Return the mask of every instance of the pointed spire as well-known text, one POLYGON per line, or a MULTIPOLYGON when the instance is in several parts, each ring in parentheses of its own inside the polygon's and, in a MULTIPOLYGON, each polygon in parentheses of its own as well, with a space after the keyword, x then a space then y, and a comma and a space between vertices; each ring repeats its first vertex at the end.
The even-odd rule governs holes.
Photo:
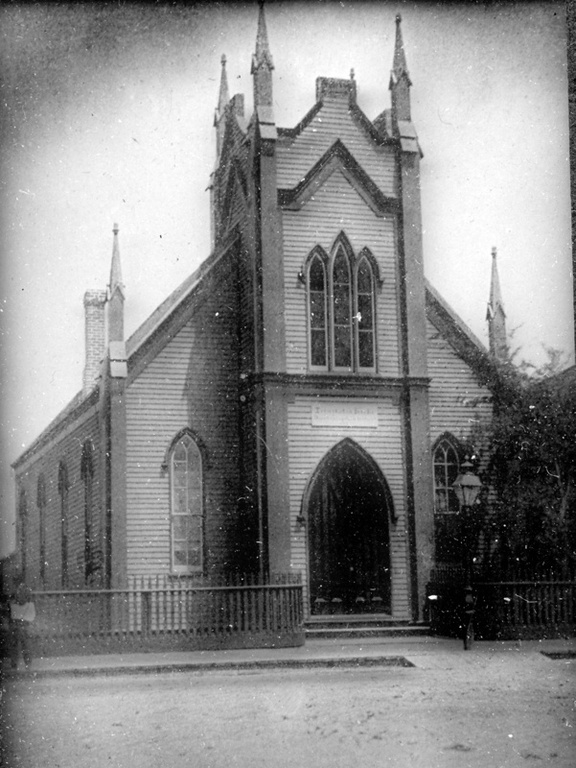
POLYGON ((255 107, 260 106, 272 106, 272 77, 271 73, 274 68, 273 60, 269 47, 265 17, 263 0, 259 1, 259 10, 258 25, 256 43, 256 49, 252 58, 251 73, 254 78, 254 101, 255 107))
POLYGON ((226 107, 230 100, 226 68, 226 64, 227 60, 225 54, 222 54, 221 61, 222 70, 221 71, 221 76, 219 96, 217 111, 217 117, 221 117, 223 114, 226 107))
POLYGON ((258 68, 264 65, 270 70, 274 69, 273 59, 269 47, 264 8, 264 0, 259 0, 259 12, 256 45, 256 50, 252 62, 252 74, 255 68, 258 68))
POLYGON ((215 112, 214 121, 214 126, 216 129, 217 157, 217 161, 219 160, 224 137, 226 123, 225 118, 226 108, 230 101, 227 75, 226 68, 226 56, 223 54, 221 58, 221 77, 218 104, 215 112))
POLYGON ((409 77, 405 53, 403 43, 401 27, 401 15, 397 13, 396 20, 396 29, 395 46, 393 62, 392 72, 396 80, 399 80, 404 74, 408 79, 410 86, 411 84, 409 77))
POLYGON ((389 88, 392 93, 392 110, 397 120, 410 120, 410 100, 409 89, 412 84, 409 76, 403 42, 401 26, 401 15, 397 13, 396 20, 396 29, 395 44, 392 68, 390 77, 389 88))
POLYGON ((504 309, 500 285, 497 262, 497 250, 494 246, 492 249, 492 261, 490 295, 488 305, 486 318, 488 322, 489 338, 489 346, 490 352, 495 359, 502 362, 506 362, 508 351, 508 343, 506 329, 506 314, 504 309))
POLYGON ((114 236, 109 288, 111 297, 118 288, 123 295, 124 290, 124 285, 122 280, 120 256, 118 238, 119 228, 117 223, 114 223, 113 228, 113 232, 114 236))

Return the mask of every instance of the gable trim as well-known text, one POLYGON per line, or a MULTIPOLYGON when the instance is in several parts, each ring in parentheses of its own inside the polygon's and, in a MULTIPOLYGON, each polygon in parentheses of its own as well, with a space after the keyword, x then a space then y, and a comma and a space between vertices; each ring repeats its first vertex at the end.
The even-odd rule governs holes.
MULTIPOLYGON (((383 135, 369 119, 355 102, 349 103, 349 113, 360 128, 369 138, 373 142, 379 146, 399 146, 398 140, 387 135, 383 135)), ((324 105, 324 101, 318 101, 294 128, 277 128, 278 139, 288 140, 287 143, 292 143, 306 129, 321 110, 324 105)))
POLYGON ((278 189, 278 204, 282 207, 291 210, 300 210, 308 201, 322 186, 334 172, 340 171, 362 198, 379 217, 389 214, 397 214, 401 208, 398 200, 384 195, 376 184, 362 168, 339 138, 317 162, 294 189, 278 189))

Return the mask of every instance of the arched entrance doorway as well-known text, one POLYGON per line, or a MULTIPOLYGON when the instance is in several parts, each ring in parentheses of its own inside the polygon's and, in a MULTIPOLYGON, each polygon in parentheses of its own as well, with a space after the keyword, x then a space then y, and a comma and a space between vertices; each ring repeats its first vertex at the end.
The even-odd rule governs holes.
POLYGON ((390 574, 389 520, 394 518, 391 495, 384 477, 370 456, 351 440, 346 439, 333 448, 320 463, 310 483, 304 502, 308 528, 309 574, 311 609, 313 614, 326 612, 340 613, 390 612, 391 579, 390 574))

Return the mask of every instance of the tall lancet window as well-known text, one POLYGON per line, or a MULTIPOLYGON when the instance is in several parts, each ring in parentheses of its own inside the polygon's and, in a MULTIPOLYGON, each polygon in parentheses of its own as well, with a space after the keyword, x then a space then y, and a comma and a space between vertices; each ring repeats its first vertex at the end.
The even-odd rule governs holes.
POLYGON ((67 468, 65 464, 61 463, 59 467, 58 476, 58 490, 60 498, 61 547, 61 585, 64 590, 68 587, 69 579, 69 484, 67 468))
POLYGON ((308 358, 310 369, 345 372, 367 373, 376 371, 376 286, 381 284, 378 274, 377 262, 367 248, 363 248, 359 255, 355 255, 345 235, 341 232, 332 250, 332 258, 317 244, 307 259, 306 276, 308 324, 308 358))
POLYGON ((352 365, 352 328, 351 283, 350 266, 348 258, 343 248, 339 247, 333 262, 332 273, 332 298, 333 320, 333 360, 335 369, 350 369, 352 365))
POLYGON ((83 484, 84 498, 84 573, 86 585, 88 584, 94 571, 94 560, 93 556, 94 542, 93 517, 93 494, 94 474, 93 447, 91 441, 86 441, 82 449, 81 462, 81 476, 83 484))
POLYGON ((170 454, 171 509, 171 549, 172 571, 176 573, 186 573, 202 571, 203 566, 203 494, 202 457, 198 446, 190 434, 186 431, 173 444, 170 454))
POLYGON ((326 274, 324 264, 319 256, 315 255, 309 264, 308 279, 309 313, 310 351, 310 363, 312 367, 326 368, 328 363, 327 358, 327 307, 326 274))
POLYGON ((358 264, 356 274, 356 287, 357 309, 356 315, 357 331, 357 345, 358 369, 374 369, 375 365, 374 303, 374 283, 371 265, 366 257, 362 257, 358 264))

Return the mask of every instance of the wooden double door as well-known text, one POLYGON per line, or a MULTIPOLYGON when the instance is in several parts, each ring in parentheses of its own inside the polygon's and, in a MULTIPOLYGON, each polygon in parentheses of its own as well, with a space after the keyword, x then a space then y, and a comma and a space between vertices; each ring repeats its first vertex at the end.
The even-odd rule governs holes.
POLYGON ((390 554, 390 522, 393 518, 392 500, 385 478, 372 458, 351 440, 344 440, 332 449, 323 459, 311 480, 304 502, 308 533, 309 573, 311 612, 317 614, 389 613, 391 589, 390 554))

